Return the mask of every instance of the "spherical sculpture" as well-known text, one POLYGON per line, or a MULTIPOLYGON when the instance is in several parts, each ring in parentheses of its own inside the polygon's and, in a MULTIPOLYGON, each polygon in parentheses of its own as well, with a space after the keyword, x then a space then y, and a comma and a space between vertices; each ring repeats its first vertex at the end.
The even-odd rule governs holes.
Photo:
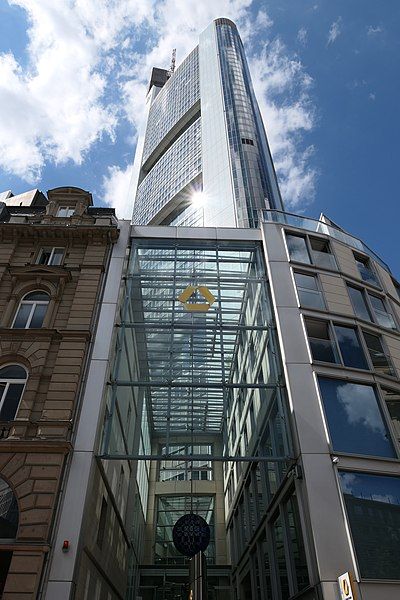
POLYGON ((175 523, 173 530, 173 541, 176 549, 185 556, 192 557, 199 552, 204 552, 208 547, 210 540, 210 527, 204 519, 198 515, 194 514, 186 514, 175 523))

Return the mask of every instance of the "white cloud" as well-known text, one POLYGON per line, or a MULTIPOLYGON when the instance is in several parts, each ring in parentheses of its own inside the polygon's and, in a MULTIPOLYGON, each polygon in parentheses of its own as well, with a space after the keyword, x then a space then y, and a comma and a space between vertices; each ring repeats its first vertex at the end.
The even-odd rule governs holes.
POLYGON ((367 29, 367 35, 369 36, 373 36, 379 33, 383 32, 383 28, 379 26, 374 27, 372 26, 368 26, 367 29))
POLYGON ((297 38, 297 40, 303 45, 305 45, 307 41, 307 29, 303 27, 298 31, 297 38))
POLYGON ((287 208, 309 204, 314 198, 317 173, 310 165, 314 147, 302 148, 303 134, 313 128, 315 121, 314 110, 309 97, 309 90, 312 84, 312 79, 305 71, 300 61, 288 57, 286 47, 277 39, 270 43, 266 43, 260 53, 250 59, 250 68, 256 93, 271 147, 284 201, 287 208))
POLYGON ((376 97, 376 94, 371 92, 370 94, 369 92, 369 98, 371 101, 375 101, 376 97))
MULTIPOLYGON (((44 165, 50 162, 58 164, 71 160, 80 165, 93 144, 104 136, 115 137, 117 125, 124 125, 123 137, 138 142, 137 154, 142 140, 146 117, 145 94, 152 66, 169 67, 172 49, 177 48, 177 64, 182 61, 197 42, 198 35, 214 18, 224 16, 236 21, 246 45, 254 83, 287 205, 301 204, 313 198, 316 174, 310 166, 313 148, 304 148, 303 137, 314 125, 314 113, 309 94, 311 79, 298 60, 293 59, 279 39, 259 45, 273 23, 264 9, 252 13, 252 0, 186 0, 177 6, 176 0, 16 0, 8 1, 25 9, 29 20, 28 67, 20 66, 12 54, 0 54, 0 167, 32 182, 39 180, 44 165), (132 129, 127 131, 127 121, 132 129)), ((110 160, 111 166, 103 179, 104 201, 117 197, 119 216, 126 216, 131 212, 132 199, 126 192, 128 179, 136 180, 138 159, 132 172, 110 160), (123 209, 123 197, 127 204, 123 209)))
POLYGON ((342 18, 339 16, 337 20, 331 24, 331 26, 328 35, 327 45, 334 43, 337 38, 341 33, 341 24, 342 18))
POLYGON ((387 438, 386 431, 381 415, 378 408, 376 399, 372 388, 368 386, 351 384, 345 383, 337 388, 337 396, 345 411, 348 422, 353 425, 361 424, 365 429, 369 429, 374 433, 380 435, 383 439, 387 438))
POLYGON ((117 217, 123 219, 130 219, 132 211, 133 195, 134 194, 132 182, 133 178, 133 165, 128 165, 125 169, 115 165, 108 167, 108 173, 103 178, 103 196, 106 203, 115 208, 117 217))
POLYGON ((104 98, 107 82, 107 53, 111 53, 118 43, 121 32, 129 26, 142 24, 151 5, 151 0, 110 1, 100 3, 94 0, 9 0, 25 10, 29 21, 28 67, 22 68, 11 54, 0 54, 0 167, 25 179, 31 183, 38 180, 45 162, 63 163, 69 159, 80 165, 87 151, 93 143, 104 135, 113 136, 117 120, 115 107, 108 105, 104 98))

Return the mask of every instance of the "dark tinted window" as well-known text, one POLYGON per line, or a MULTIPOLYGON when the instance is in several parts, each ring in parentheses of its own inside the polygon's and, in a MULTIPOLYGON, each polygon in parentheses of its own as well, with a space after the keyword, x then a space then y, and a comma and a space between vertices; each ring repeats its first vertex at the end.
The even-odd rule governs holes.
POLYGON ((295 565, 295 574, 297 582, 297 586, 298 590, 302 590, 309 585, 308 571, 302 535, 301 524, 296 495, 294 493, 289 500, 286 506, 289 529, 289 535, 293 557, 295 565))
POLYGON ((12 421, 15 417, 25 384, 27 376, 27 374, 24 368, 18 365, 9 365, 0 369, 0 421, 12 421))
POLYGON ((396 439, 400 442, 400 394, 398 391, 386 389, 382 389, 382 391, 388 411, 389 412, 396 439))
POLYGON ((396 457, 390 438, 389 433, 380 410, 376 394, 372 386, 352 383, 346 381, 319 377, 319 384, 332 444, 335 451, 359 454, 392 457, 396 457))
POLYGON ((284 543, 284 535, 281 516, 279 515, 276 519, 273 526, 274 541, 276 562, 278 570, 281 593, 280 597, 284 600, 288 600, 290 596, 288 576, 286 562, 284 543))
POLYGON ((17 533, 19 516, 17 501, 12 489, 1 477, 0 479, 0 538, 15 538, 17 533))
POLYGON ((359 341, 357 333, 354 328, 336 325, 334 327, 344 365, 351 367, 363 369, 368 369, 368 365, 359 341))
POLYGON ((356 315, 360 318, 371 321, 372 319, 361 290, 348 286, 349 295, 356 315))
POLYGON ((314 320, 310 319, 306 319, 306 327, 311 350, 313 360, 333 363, 340 363, 335 344, 330 338, 329 325, 327 322, 314 320))
POLYGON ((374 369, 379 372, 390 375, 394 374, 393 368, 388 358, 385 353, 379 336, 371 334, 372 333, 363 332, 364 337, 374 369))
POLYGON ((400 478, 351 472, 340 472, 340 479, 341 486, 362 578, 379 579, 400 579, 400 478))

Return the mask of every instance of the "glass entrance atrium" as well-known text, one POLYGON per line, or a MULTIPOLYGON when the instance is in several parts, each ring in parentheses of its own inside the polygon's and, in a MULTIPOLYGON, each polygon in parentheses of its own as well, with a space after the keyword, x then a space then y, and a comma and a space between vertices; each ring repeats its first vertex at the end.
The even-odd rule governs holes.
POLYGON ((265 268, 259 241, 245 242, 172 239, 152 240, 133 240, 126 273, 113 369, 108 389, 101 455, 102 460, 129 463, 131 472, 130 490, 139 500, 127 502, 126 520, 132 523, 132 540, 136 577, 132 576, 132 599, 140 584, 139 595, 146 599, 178 598, 187 573, 187 560, 176 552, 172 542, 172 529, 176 520, 186 512, 200 513, 211 526, 211 542, 207 552, 211 598, 231 598, 231 576, 245 553, 249 541, 259 536, 260 552, 271 553, 271 566, 258 567, 258 588, 276 587, 272 598, 281 598, 280 579, 271 574, 273 570, 285 572, 285 585, 291 594, 308 584, 295 498, 292 487, 276 498, 276 493, 285 483, 292 464, 285 390, 265 268), (266 548, 265 515, 273 505, 271 547, 266 548), (300 565, 297 575, 286 566, 285 560, 300 565), (282 556, 276 563, 276 552, 282 556))

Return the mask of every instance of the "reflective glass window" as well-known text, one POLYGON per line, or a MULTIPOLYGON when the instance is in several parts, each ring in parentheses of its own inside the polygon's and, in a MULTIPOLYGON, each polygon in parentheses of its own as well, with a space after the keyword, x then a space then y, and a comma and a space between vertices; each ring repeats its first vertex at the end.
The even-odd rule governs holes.
POLYGON ((340 351, 343 363, 345 366, 362 369, 368 369, 368 365, 356 331, 354 328, 345 326, 334 325, 334 328, 340 351))
POLYGON ((340 361, 336 347, 336 344, 331 339, 329 328, 329 323, 325 321, 319 321, 311 319, 305 319, 306 327, 310 346, 313 359, 319 361, 334 363, 339 363, 340 361))
POLYGON ((165 460, 160 463, 159 478, 160 481, 194 480, 213 480, 213 474, 211 461, 205 460, 195 460, 191 461, 183 460, 179 460, 179 456, 202 455, 212 455, 212 445, 199 445, 181 444, 179 445, 170 445, 168 449, 165 447, 161 447, 161 453, 164 454, 168 451, 169 456, 171 456, 171 460, 165 460))
POLYGON ((309 255, 305 238, 300 236, 290 234, 286 233, 286 238, 290 259, 296 261, 304 263, 311 264, 310 256, 309 255))
POLYGON ((64 217, 64 218, 72 216, 75 212, 75 207, 63 206, 65 207, 59 207, 57 213, 57 217, 64 217))
POLYGON ((315 238, 309 237, 310 242, 312 259, 313 264, 323 268, 332 269, 337 269, 337 266, 335 258, 332 254, 330 248, 329 242, 321 238, 315 238))
POLYGON ((6 422, 14 420, 26 382, 27 374, 24 368, 18 365, 10 365, 0 369, 0 421, 6 421, 6 422))
POLYGON ((309 585, 309 579, 302 532, 298 504, 296 494, 293 493, 286 505, 286 509, 289 529, 289 537, 292 555, 295 566, 295 574, 298 592, 309 585))
POLYGON ((383 418, 373 386, 322 377, 319 377, 320 390, 333 449, 339 452, 345 452, 359 454, 392 457, 396 456, 390 438, 389 432, 383 418))
POLYGON ((279 515, 275 520, 273 527, 273 531, 276 563, 278 569, 280 588, 280 598, 283 600, 288 600, 290 596, 289 584, 284 543, 284 533, 281 516, 279 515))
POLYGON ((172 534, 173 527, 178 519, 186 514, 192 512, 204 518, 210 527, 211 534, 210 543, 205 553, 208 561, 214 562, 215 558, 214 510, 214 496, 166 496, 158 496, 157 506, 156 529, 155 558, 155 563, 172 564, 183 564, 187 562, 187 559, 177 551, 173 543, 172 534))
POLYGON ((369 258, 358 255, 354 255, 358 270, 361 277, 363 281, 372 285, 379 287, 379 282, 377 277, 373 270, 371 263, 369 258))
POLYGON ((383 347, 381 339, 378 335, 375 335, 364 331, 363 334, 368 350, 374 370, 384 374, 391 375, 395 375, 394 370, 391 362, 389 358, 386 354, 383 347))
POLYGON ((47 293, 40 291, 35 291, 24 296, 21 302, 15 317, 12 327, 25 329, 32 328, 41 328, 44 320, 50 299, 49 295, 47 293))
POLYGON ((382 392, 391 420, 394 431, 394 434, 398 442, 400 442, 400 392, 395 390, 382 388, 382 392))
POLYGON ((362 578, 370 579, 400 579, 400 478, 366 473, 346 472, 340 472, 340 482, 356 553, 362 578))
POLYGON ((374 313, 377 323, 383 327, 392 329, 396 329, 396 326, 393 317, 387 310, 384 301, 380 298, 372 294, 368 294, 374 313))
POLYGON ((321 291, 319 290, 316 276, 299 273, 295 273, 295 280, 299 298, 300 304, 303 307, 320 309, 324 309, 325 306, 321 291))
POLYGON ((37 258, 37 264, 53 266, 61 265, 64 254, 65 249, 61 247, 46 247, 41 249, 39 254, 37 258))
POLYGON ((351 286, 347 286, 349 294, 355 313, 358 317, 372 322, 372 318, 364 297, 362 291, 357 288, 351 286))

